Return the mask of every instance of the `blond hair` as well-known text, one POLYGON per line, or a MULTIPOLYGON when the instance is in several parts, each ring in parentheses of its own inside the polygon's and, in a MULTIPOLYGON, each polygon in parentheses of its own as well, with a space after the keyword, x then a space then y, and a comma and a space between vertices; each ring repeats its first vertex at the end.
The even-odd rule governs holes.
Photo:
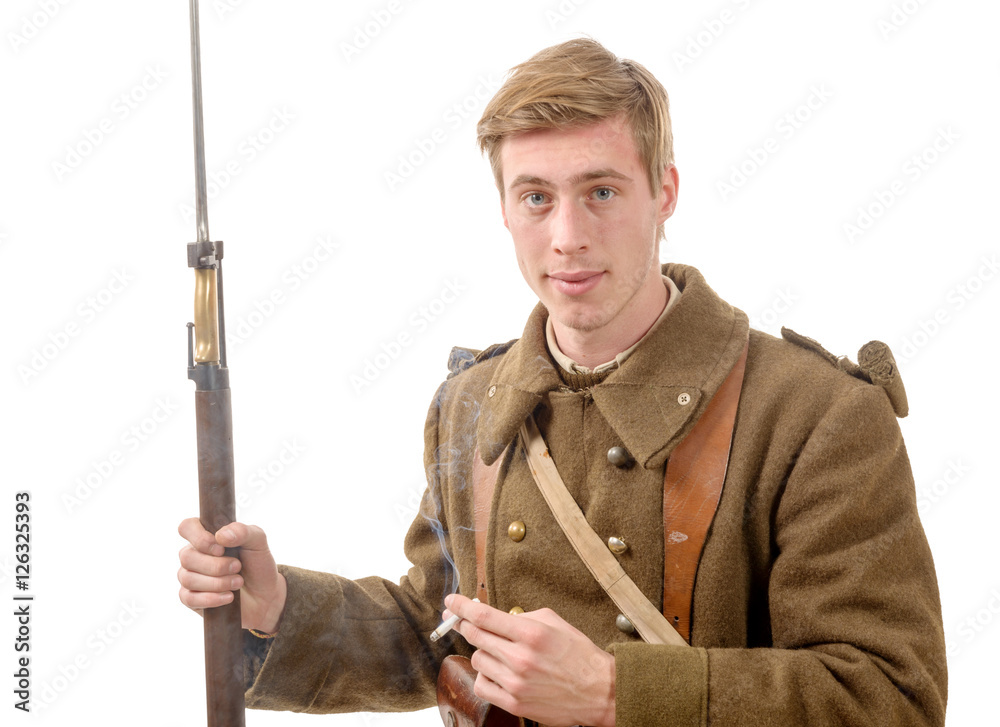
POLYGON ((501 198, 504 194, 501 164, 501 151, 504 139, 514 134, 539 129, 572 127, 594 123, 623 113, 631 130, 638 153, 646 168, 651 191, 655 195, 662 184, 664 173, 673 162, 672 135, 667 94, 663 86, 645 67, 631 60, 619 59, 598 42, 588 38, 578 38, 547 48, 511 69, 504 84, 488 104, 477 126, 477 139, 480 150, 487 154, 501 198))

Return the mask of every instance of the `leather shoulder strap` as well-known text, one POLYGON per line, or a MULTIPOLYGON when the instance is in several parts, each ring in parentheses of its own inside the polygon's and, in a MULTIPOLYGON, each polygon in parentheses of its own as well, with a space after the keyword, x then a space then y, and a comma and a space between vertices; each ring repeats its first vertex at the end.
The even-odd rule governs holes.
POLYGON ((483 604, 488 602, 485 574, 485 553, 487 534, 493 494, 498 476, 499 467, 506 454, 506 448, 489 467, 484 463, 477 446, 473 460, 473 483, 476 560, 476 584, 477 596, 483 604))
POLYGON ((739 401, 748 350, 747 343, 742 355, 687 436, 680 442, 668 459, 665 476, 663 501, 664 565, 663 614, 685 639, 690 641, 692 599, 697 570, 708 531, 718 506, 727 470, 737 407, 739 401))

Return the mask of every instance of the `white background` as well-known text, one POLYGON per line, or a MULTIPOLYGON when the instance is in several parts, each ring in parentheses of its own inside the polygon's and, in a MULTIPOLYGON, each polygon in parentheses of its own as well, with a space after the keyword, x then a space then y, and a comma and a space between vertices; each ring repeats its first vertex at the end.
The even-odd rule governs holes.
MULTIPOLYGON (((670 92, 682 194, 661 257, 698 266, 716 290, 772 334, 787 325, 850 357, 870 338, 888 341, 898 356, 913 413, 903 422, 924 524, 936 558, 950 657, 949 725, 975 724, 995 700, 1000 610, 996 523, 1000 500, 996 478, 997 241, 998 5, 982 0, 810 3, 781 0, 699 3, 597 1, 477 3, 418 0, 341 3, 235 0, 202 3, 206 141, 210 174, 239 165, 210 202, 211 237, 226 241, 226 303, 231 333, 244 321, 244 341, 230 345, 240 517, 264 526, 280 561, 354 576, 403 574, 401 541, 423 487, 421 436, 424 414, 454 344, 477 348, 518 336, 534 300, 517 272, 488 166, 474 148, 475 121, 505 70, 545 46, 585 33, 652 69, 670 92), (359 389, 351 383, 401 333, 412 341, 359 389), (252 159, 242 149, 277 116, 292 117, 252 159), (447 284, 462 291, 450 305, 439 302, 447 284), (280 474, 266 483, 254 472, 269 466, 280 474), (421 153, 435 129, 444 141, 421 153), (263 302, 276 291, 282 302, 269 310, 263 302), (316 254, 319 237, 338 249, 316 254), (294 443, 294 462, 278 461, 294 443), (859 207, 879 218, 859 221, 859 207), (387 172, 409 174, 391 185, 387 172)), ((3 292, 2 400, 5 473, 0 508, 0 579, 7 604, 13 594, 14 491, 32 494, 32 663, 36 714, 2 718, 63 726, 89 715, 111 725, 187 726, 204 722, 200 622, 176 600, 177 523, 198 511, 192 385, 186 378, 186 329, 194 289, 184 244, 194 239, 192 149, 187 5, 183 2, 6 0, 0 13, 0 288, 3 292)), ((437 714, 305 716, 249 712, 247 724, 437 725, 437 714)), ((0 618, 1 709, 12 712, 15 619, 0 618)))

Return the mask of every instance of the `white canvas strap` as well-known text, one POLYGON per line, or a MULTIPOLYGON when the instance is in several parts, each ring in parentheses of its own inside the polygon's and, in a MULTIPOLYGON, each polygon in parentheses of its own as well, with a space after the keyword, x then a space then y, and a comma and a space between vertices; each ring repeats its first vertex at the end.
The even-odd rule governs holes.
POLYGON ((521 427, 521 436, 526 448, 529 468, 552 513, 577 552, 599 583, 645 641, 658 644, 687 645, 685 640, 640 590, 623 569, 617 559, 590 526, 579 507, 568 491, 549 453, 547 446, 530 414, 521 427))

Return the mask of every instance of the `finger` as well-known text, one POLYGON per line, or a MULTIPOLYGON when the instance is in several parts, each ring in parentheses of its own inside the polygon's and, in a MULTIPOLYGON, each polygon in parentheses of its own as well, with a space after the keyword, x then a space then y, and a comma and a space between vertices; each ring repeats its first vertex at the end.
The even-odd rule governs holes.
POLYGON ((458 621, 454 628, 469 644, 503 658, 502 656, 512 643, 509 639, 498 635, 480 626, 466 618, 458 621))
POLYGON ((222 555, 224 552, 224 547, 220 546, 213 535, 206 530, 198 518, 188 518, 181 522, 178 528, 179 534, 186 540, 197 550, 204 553, 214 555, 222 555))
MULTIPOLYGON (((446 621, 454 615, 452 611, 446 608, 442 613, 442 621, 446 621)), ((477 598, 471 600, 474 603, 480 603, 479 599, 477 598)), ((446 599, 447 601, 447 596, 446 599)))
POLYGON ((445 604, 449 610, 462 618, 464 623, 471 624, 482 630, 511 641, 519 641, 524 630, 518 617, 494 608, 485 604, 478 603, 459 594, 452 594, 445 598, 445 604))
POLYGON ((197 611, 208 608, 213 608, 231 603, 234 599, 234 595, 232 591, 228 591, 220 593, 192 591, 182 587, 179 591, 179 597, 182 603, 189 608, 197 611))
POLYGON ((180 585, 191 591, 202 592, 223 592, 239 590, 244 584, 242 576, 211 577, 182 568, 179 568, 177 575, 180 585))
POLYGON ((210 555, 200 552, 189 545, 181 549, 179 553, 179 560, 181 565, 188 570, 205 575, 214 576, 233 575, 241 570, 241 563, 236 557, 225 557, 218 555, 210 555))
POLYGON ((444 600, 446 608, 444 612, 449 615, 456 614, 465 620, 473 610, 493 609, 489 605, 480 603, 478 599, 474 600, 460 594, 456 593, 447 595, 444 600))
POLYGON ((516 702, 509 693, 502 688, 499 684, 486 677, 481 671, 477 676, 474 685, 474 692, 477 697, 499 708, 512 714, 517 714, 518 711, 516 702))
POLYGON ((476 672, 501 686, 505 688, 508 681, 512 676, 511 670, 499 659, 485 649, 477 649, 473 654, 471 658, 471 663, 476 672))

